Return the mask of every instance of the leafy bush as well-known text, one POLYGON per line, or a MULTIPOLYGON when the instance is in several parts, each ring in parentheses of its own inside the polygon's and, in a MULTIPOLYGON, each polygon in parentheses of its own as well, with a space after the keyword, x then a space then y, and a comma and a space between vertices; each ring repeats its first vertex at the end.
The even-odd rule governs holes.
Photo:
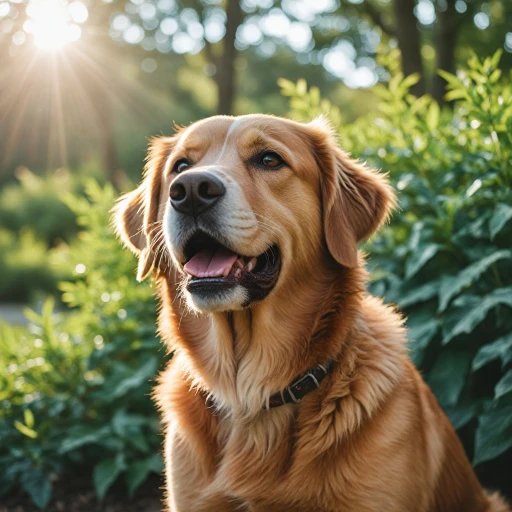
POLYGON ((35 299, 40 294, 57 292, 57 281, 67 276, 66 271, 60 272, 51 268, 51 260, 47 244, 34 234, 32 230, 25 228, 16 234, 4 229, 0 229, 0 273, 1 277, 0 292, 0 302, 21 302, 35 299))
POLYGON ((134 276, 135 262, 114 237, 108 224, 109 212, 117 195, 109 185, 103 189, 91 181, 86 188, 87 198, 69 197, 66 203, 74 212, 82 229, 77 240, 66 251, 60 250, 54 255, 57 264, 73 270, 74 281, 62 284, 63 301, 75 310, 64 315, 54 315, 51 300, 47 301, 41 315, 26 312, 32 324, 30 332, 4 325, 0 330, 0 495, 21 486, 42 509, 50 499, 53 480, 71 465, 91 474, 99 499, 103 498, 108 489, 122 473, 131 494, 151 472, 160 472, 162 465, 159 453, 158 419, 149 395, 153 378, 161 362, 160 344, 155 336, 155 307, 150 286, 136 283, 134 276))
MULTIPOLYGON (((510 468, 512 439, 512 87, 509 81, 500 81, 499 52, 482 62, 475 56, 469 60, 468 69, 455 75, 443 74, 448 83, 447 100, 456 100, 452 107, 442 110, 428 95, 417 99, 407 91, 419 78, 396 75, 386 88, 379 86, 375 89, 381 100, 378 113, 344 127, 337 112, 334 123, 343 146, 372 165, 387 171, 399 192, 399 208, 389 226, 366 248, 372 254, 368 264, 373 272, 372 292, 399 306, 407 316, 411 354, 462 438, 468 453, 476 466, 488 460, 489 481, 497 485, 500 464, 510 468)), ((329 111, 330 106, 313 87, 308 91, 304 83, 281 82, 283 94, 290 96, 293 105, 292 116, 307 122, 313 115, 329 111)))
POLYGON ((69 172, 63 170, 41 177, 34 174, 26 168, 19 168, 16 172, 17 182, 9 183, 2 188, 0 195, 0 272, 2 276, 0 284, 0 302, 23 302, 34 301, 37 297, 46 293, 57 293, 57 281, 68 277, 68 271, 58 272, 51 267, 50 261, 49 248, 71 238, 77 231, 75 215, 61 199, 63 193, 77 191, 78 183, 69 172))
POLYGON ((78 188, 78 182, 68 171, 61 169, 46 176, 38 176, 25 168, 18 168, 16 172, 17 181, 4 186, 0 195, 0 226, 14 233, 28 227, 32 229, 39 239, 46 241, 48 245, 53 245, 55 241, 60 239, 69 240, 77 231, 75 216, 72 211, 61 199, 62 192, 75 192, 78 188))

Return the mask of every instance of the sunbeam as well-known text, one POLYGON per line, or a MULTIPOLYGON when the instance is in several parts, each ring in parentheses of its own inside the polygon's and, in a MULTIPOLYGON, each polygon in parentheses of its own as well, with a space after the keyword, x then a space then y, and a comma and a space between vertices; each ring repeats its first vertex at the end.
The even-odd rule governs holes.
POLYGON ((58 50, 62 48, 67 44, 78 40, 81 36, 81 27, 76 23, 83 23, 88 18, 88 11, 86 6, 82 2, 78 1, 70 3, 64 0, 32 0, 27 7, 26 11, 28 18, 24 25, 25 32, 33 34, 34 42, 37 47, 41 49, 52 50, 58 50))

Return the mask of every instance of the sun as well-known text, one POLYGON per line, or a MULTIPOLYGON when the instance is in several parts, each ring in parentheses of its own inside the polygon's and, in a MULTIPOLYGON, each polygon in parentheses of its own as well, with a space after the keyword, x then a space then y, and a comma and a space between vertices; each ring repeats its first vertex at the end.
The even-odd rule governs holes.
POLYGON ((24 31, 33 35, 35 44, 38 48, 48 50, 57 50, 61 49, 69 43, 76 41, 81 37, 81 27, 78 25, 85 22, 88 16, 88 10, 84 3, 80 1, 74 1, 70 3, 65 0, 31 0, 28 5, 26 10, 28 18, 24 25, 24 31))

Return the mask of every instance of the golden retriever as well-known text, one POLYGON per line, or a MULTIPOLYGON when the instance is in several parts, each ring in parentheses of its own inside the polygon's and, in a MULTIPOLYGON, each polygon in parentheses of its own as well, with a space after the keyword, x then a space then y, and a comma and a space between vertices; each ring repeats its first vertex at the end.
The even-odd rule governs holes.
POLYGON ((396 199, 386 177, 354 161, 338 147, 328 123, 321 119, 305 124, 265 115, 217 116, 193 124, 170 138, 157 138, 151 145, 144 180, 138 189, 122 197, 115 210, 117 230, 126 245, 139 256, 138 280, 153 273, 160 297, 159 334, 175 354, 160 380, 156 395, 166 425, 165 444, 167 505, 172 512, 238 511, 279 512, 341 511, 346 512, 494 512, 511 510, 498 495, 486 496, 451 425, 407 355, 402 316, 365 291, 367 275, 356 245, 373 233, 388 217, 396 199))

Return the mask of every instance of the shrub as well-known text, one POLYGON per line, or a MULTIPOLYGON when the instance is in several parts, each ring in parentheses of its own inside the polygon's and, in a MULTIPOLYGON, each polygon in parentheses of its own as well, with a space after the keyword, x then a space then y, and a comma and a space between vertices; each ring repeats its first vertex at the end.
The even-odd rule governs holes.
POLYGON ((70 197, 66 202, 75 213, 82 230, 77 241, 55 254, 56 265, 72 269, 74 281, 61 284, 63 301, 75 310, 65 315, 54 315, 51 300, 46 302, 42 315, 26 313, 33 324, 30 331, 3 325, 0 333, 0 495, 20 485, 42 509, 51 497, 51 481, 71 465, 92 477, 99 499, 103 498, 109 487, 122 475, 131 494, 151 472, 160 472, 162 465, 159 453, 158 419, 149 395, 153 378, 163 357, 159 342, 155 336, 155 307, 150 286, 136 283, 134 277, 135 261, 119 244, 108 225, 109 211, 117 195, 109 185, 103 188, 90 181, 86 188, 87 197, 70 197))
MULTIPOLYGON (((490 484, 498 485, 499 465, 511 465, 512 422, 512 206, 512 85, 500 79, 499 52, 481 62, 476 56, 469 59, 468 68, 455 76, 442 73, 448 84, 447 100, 455 102, 443 110, 428 95, 417 99, 407 91, 419 78, 398 75, 391 79, 389 87, 377 86, 376 91, 380 98, 379 112, 348 126, 342 126, 337 108, 334 124, 343 146, 372 165, 387 171, 399 192, 399 208, 390 224, 366 249, 372 254, 369 263, 373 276, 371 291, 398 305, 407 317, 411 355, 461 436, 469 455, 477 466, 486 461, 490 484)), ((293 107, 291 116, 304 121, 331 108, 315 88, 307 89, 304 83, 281 82, 283 94, 290 96, 293 107)))
POLYGON ((29 228, 25 228, 16 234, 4 229, 0 229, 0 273, 1 277, 0 294, 0 302, 25 302, 31 299, 33 300, 39 295, 46 293, 56 293, 58 280, 67 277, 65 270, 59 272, 51 268, 50 257, 47 244, 43 241, 29 228))
POLYGON ((75 216, 70 208, 61 201, 62 192, 73 192, 78 190, 78 183, 68 171, 61 169, 45 176, 38 176, 25 168, 17 168, 16 173, 17 181, 4 186, 0 195, 0 224, 3 228, 15 233, 25 228, 29 228, 34 231, 38 239, 45 241, 48 245, 52 245, 58 240, 69 240, 77 231, 75 216))
POLYGON ((49 248, 70 239, 76 234, 77 228, 75 215, 61 199, 63 193, 78 190, 78 183, 69 172, 62 169, 45 176, 38 176, 25 168, 18 168, 16 172, 17 182, 10 183, 2 188, 0 195, 0 272, 2 276, 0 284, 0 302, 26 302, 33 301, 39 296, 57 292, 57 282, 69 276, 66 268, 63 272, 56 272, 50 264, 49 248))

